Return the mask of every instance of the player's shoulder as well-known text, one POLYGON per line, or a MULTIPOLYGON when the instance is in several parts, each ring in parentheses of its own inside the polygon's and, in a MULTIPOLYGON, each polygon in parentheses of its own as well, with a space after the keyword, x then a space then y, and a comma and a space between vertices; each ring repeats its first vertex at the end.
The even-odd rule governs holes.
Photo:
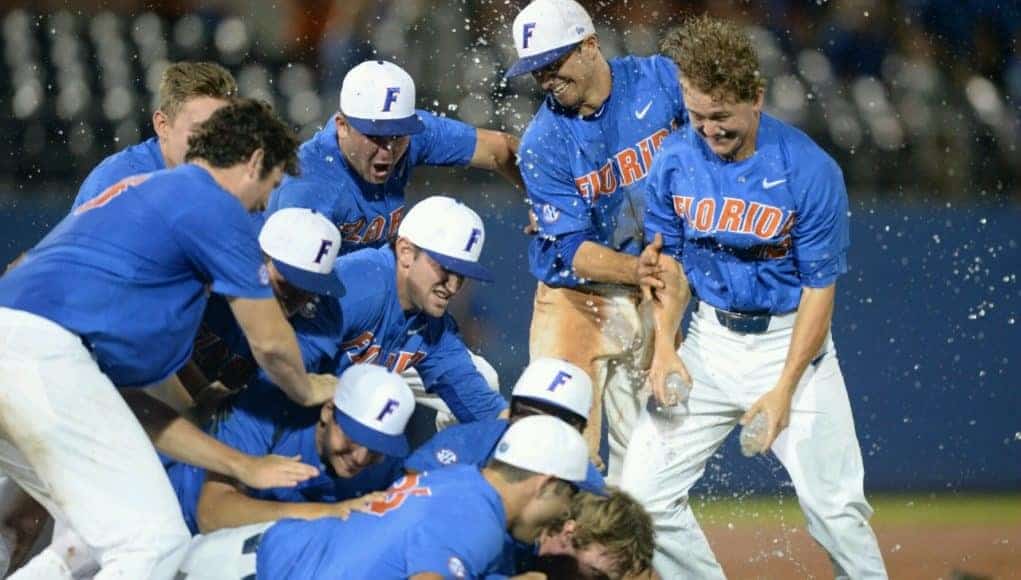
POLYGON ((122 179, 136 174, 154 172, 165 168, 156 138, 151 138, 110 155, 101 161, 87 176, 83 185, 83 189, 90 185, 100 190, 110 187, 122 179))
POLYGON ((394 254, 388 245, 377 248, 364 248, 340 256, 335 263, 335 271, 345 285, 345 295, 339 299, 346 309, 358 305, 367 308, 376 308, 380 310, 396 290, 396 272, 394 254))
POLYGON ((646 56, 626 55, 610 59, 609 63, 615 77, 623 75, 622 78, 633 81, 650 78, 658 80, 664 76, 676 78, 676 66, 666 57, 657 54, 646 56))
POLYGON ((762 128, 770 132, 773 136, 773 141, 780 150, 788 163, 789 171, 793 178, 810 180, 815 179, 838 178, 842 179, 842 171, 834 158, 803 131, 796 127, 764 113, 761 117, 762 128))

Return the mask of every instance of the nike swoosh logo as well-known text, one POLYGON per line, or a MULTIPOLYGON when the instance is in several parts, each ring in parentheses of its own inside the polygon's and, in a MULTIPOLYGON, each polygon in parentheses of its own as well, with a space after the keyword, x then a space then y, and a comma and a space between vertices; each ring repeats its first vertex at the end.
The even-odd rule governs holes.
POLYGON ((425 324, 417 328, 407 330, 407 335, 412 336, 417 334, 421 332, 425 327, 425 324))
POLYGON ((763 177, 762 183, 762 187, 767 190, 777 186, 788 181, 785 179, 781 179, 773 181, 770 181, 763 177))
POLYGON ((640 120, 644 118, 654 102, 650 101, 643 108, 635 112, 636 118, 640 120))

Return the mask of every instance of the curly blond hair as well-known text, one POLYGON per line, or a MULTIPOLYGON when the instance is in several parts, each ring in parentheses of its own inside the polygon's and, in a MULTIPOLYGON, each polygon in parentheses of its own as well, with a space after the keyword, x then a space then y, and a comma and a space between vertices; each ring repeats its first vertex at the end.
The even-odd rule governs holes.
POLYGON ((555 534, 562 530, 568 520, 574 520, 576 524, 573 539, 574 547, 579 550, 593 544, 601 544, 615 563, 616 572, 623 576, 643 573, 651 568, 654 549, 654 531, 652 519, 637 500, 619 489, 607 487, 605 496, 581 492, 574 495, 569 512, 549 525, 548 531, 555 534))
POLYGON ((759 61, 748 36, 737 24, 705 15, 687 18, 681 25, 668 31, 659 45, 661 53, 670 58, 678 65, 683 79, 691 84, 699 91, 716 98, 741 102, 754 102, 766 84, 760 73, 759 61))

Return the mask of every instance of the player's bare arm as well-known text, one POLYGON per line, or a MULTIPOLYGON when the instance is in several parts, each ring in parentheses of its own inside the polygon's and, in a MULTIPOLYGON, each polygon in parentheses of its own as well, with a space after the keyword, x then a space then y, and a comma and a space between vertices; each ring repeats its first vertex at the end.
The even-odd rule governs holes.
POLYGON ((319 381, 312 381, 305 372, 301 354, 293 331, 275 299, 254 299, 233 298, 229 300, 231 309, 249 344, 256 362, 264 369, 272 382, 280 387, 287 396, 300 405, 311 406, 322 404, 333 396, 335 385, 319 381))
POLYGON ((798 384, 811 361, 817 357, 829 331, 833 313, 835 294, 835 284, 822 288, 803 287, 790 344, 782 373, 775 387, 759 398, 740 419, 741 425, 745 425, 760 411, 765 412, 767 416, 767 430, 762 449, 768 449, 776 438, 789 424, 791 404, 798 384))
POLYGON ((126 389, 121 391, 122 396, 137 417, 158 450, 179 461, 234 478, 253 488, 291 487, 319 474, 317 469, 301 462, 299 458, 288 458, 275 455, 256 457, 243 453, 221 442, 205 433, 164 403, 144 392, 136 389, 126 389))
POLYGON ((507 133, 485 129, 476 129, 477 143, 470 162, 471 167, 496 171, 508 181, 524 191, 524 184, 517 165, 517 152, 520 140, 515 136, 507 133))
POLYGON ((237 480, 222 476, 210 474, 203 485, 197 507, 197 521, 201 533, 208 533, 224 528, 241 526, 278 520, 284 518, 294 518, 310 520, 325 517, 338 517, 345 520, 352 511, 359 510, 373 501, 381 499, 385 496, 385 492, 375 492, 356 498, 334 503, 318 502, 284 502, 252 498, 245 493, 244 488, 237 480))
POLYGON ((653 357, 648 378, 654 395, 661 404, 671 406, 680 403, 666 389, 666 377, 673 372, 679 374, 684 382, 690 385, 692 380, 677 351, 680 343, 680 324, 691 297, 691 291, 683 269, 675 259, 668 255, 660 254, 659 259, 660 276, 659 281, 663 284, 663 288, 653 288, 643 285, 643 300, 651 305, 654 324, 653 357))
POLYGON ((621 252, 617 252, 603 245, 590 241, 585 241, 579 247, 575 255, 572 266, 577 277, 593 282, 620 284, 639 286, 639 257, 621 252))

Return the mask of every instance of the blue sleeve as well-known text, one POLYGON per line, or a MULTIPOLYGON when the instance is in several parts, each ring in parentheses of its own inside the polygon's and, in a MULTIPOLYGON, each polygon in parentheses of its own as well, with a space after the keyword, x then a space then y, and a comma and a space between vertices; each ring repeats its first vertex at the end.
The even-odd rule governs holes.
POLYGON ((467 423, 476 420, 495 417, 507 407, 507 402, 499 393, 492 390, 472 362, 468 349, 457 334, 456 327, 449 315, 444 320, 445 328, 435 348, 421 361, 414 366, 421 376, 426 389, 439 395, 448 406, 460 423, 467 423))
POLYGON ((672 193, 675 189, 672 182, 674 173, 678 167, 675 156, 668 151, 662 150, 654 160, 646 183, 646 205, 644 223, 645 240, 650 243, 657 233, 663 236, 663 251, 680 262, 683 246, 684 221, 675 212, 672 193))
POLYGON ((411 454, 405 462, 405 468, 419 473, 438 469, 450 464, 479 464, 479 459, 476 453, 471 453, 470 444, 465 441, 466 438, 484 439, 483 434, 476 429, 477 423, 464 423, 451 426, 435 434, 411 454), (439 452, 444 451, 445 459, 441 463, 439 452))
MULTIPOLYGON (((199 203, 200 196, 190 196, 181 202, 193 204, 190 210, 182 212, 174 224, 175 238, 195 266, 212 284, 212 292, 240 298, 264 299, 273 297, 263 256, 259 246, 251 217, 233 200, 218 200, 212 203, 199 203)), ((216 192, 219 197, 227 193, 216 192)))
POLYGON ((564 234, 559 236, 538 236, 530 242, 530 266, 535 274, 549 284, 573 288, 582 284, 582 280, 574 274, 573 261, 578 250, 583 243, 592 239, 595 235, 589 230, 564 234))
POLYGON ((795 224, 792 233, 794 256, 801 283, 805 287, 823 288, 833 284, 838 276, 847 272, 846 256, 849 243, 848 199, 841 170, 833 159, 824 155, 821 161, 813 167, 795 192, 801 199, 795 224))
POLYGON ((111 182, 112 176, 107 175, 109 172, 104 164, 100 164, 90 172, 82 184, 72 204, 71 209, 72 212, 84 203, 96 197, 107 187, 120 180, 115 178, 111 182))
POLYGON ((328 374, 336 371, 342 337, 342 325, 339 305, 335 299, 323 296, 319 298, 314 315, 310 319, 300 313, 291 320, 307 372, 328 374))
POLYGON ((519 167, 532 209, 536 214, 541 235, 556 236, 568 233, 591 231, 592 219, 588 202, 581 195, 570 171, 570 154, 561 136, 553 131, 543 131, 547 118, 540 113, 533 126, 528 129, 519 149, 519 167))
POLYGON ((409 159, 413 165, 452 166, 465 166, 469 164, 474 154, 477 143, 477 132, 476 128, 463 122, 438 116, 423 110, 416 110, 426 128, 420 133, 412 135, 409 147, 409 159))

